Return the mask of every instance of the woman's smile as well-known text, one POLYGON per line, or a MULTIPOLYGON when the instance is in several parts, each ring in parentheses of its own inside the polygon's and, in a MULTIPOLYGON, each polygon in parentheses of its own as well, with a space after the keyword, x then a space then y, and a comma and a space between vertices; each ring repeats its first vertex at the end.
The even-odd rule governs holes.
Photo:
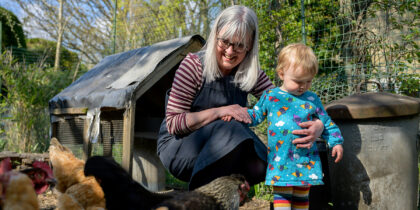
POLYGON ((237 57, 233 54, 229 55, 230 54, 226 53, 225 52, 224 57, 227 62, 234 62, 234 59, 237 57))

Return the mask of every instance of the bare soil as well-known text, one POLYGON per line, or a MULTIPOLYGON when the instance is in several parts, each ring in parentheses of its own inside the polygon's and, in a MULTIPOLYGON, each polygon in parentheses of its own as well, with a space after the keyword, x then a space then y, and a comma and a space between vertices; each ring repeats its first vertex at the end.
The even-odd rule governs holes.
POLYGON ((269 201, 260 199, 256 199, 255 197, 248 202, 247 202, 238 209, 243 210, 268 210, 272 209, 270 207, 271 205, 269 201))
POLYGON ((45 192, 45 193, 38 195, 38 199, 40 207, 40 210, 51 210, 56 209, 57 205, 58 192, 54 191, 56 190, 50 190, 50 189, 45 192))

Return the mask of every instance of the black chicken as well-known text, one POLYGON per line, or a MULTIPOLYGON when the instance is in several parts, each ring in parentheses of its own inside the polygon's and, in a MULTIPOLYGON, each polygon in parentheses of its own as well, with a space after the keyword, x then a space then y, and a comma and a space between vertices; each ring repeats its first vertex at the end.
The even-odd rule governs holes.
POLYGON ((167 193, 157 193, 151 192, 137 182, 133 180, 129 174, 111 157, 93 156, 86 161, 84 172, 86 176, 91 175, 95 177, 102 187, 105 194, 106 206, 107 210, 120 209, 167 209, 171 210, 192 209, 208 210, 229 209, 238 209, 240 202, 245 199, 249 190, 249 185, 242 175, 234 175, 221 177, 193 191, 171 191, 167 193))

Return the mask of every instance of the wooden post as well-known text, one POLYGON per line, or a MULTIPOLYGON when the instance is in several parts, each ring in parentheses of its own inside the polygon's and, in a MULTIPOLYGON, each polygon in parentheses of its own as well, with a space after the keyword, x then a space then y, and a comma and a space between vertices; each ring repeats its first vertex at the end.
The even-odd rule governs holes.
POLYGON ((51 123, 51 133, 50 140, 52 137, 56 137, 57 139, 57 124, 58 124, 56 121, 55 123, 51 123))
POLYGON ((89 132, 90 122, 88 118, 86 118, 84 122, 83 139, 83 160, 85 160, 85 161, 90 157, 91 153, 91 143, 89 139, 90 135, 89 132))
POLYGON ((133 164, 132 175, 133 179, 137 181, 150 190, 155 192, 165 190, 165 169, 158 156, 156 152, 157 150, 157 133, 150 133, 143 135, 138 132, 135 135, 135 141, 133 145, 133 164))
POLYGON ((134 130, 135 116, 135 112, 136 102, 134 101, 130 101, 130 105, 126 110, 124 113, 123 126, 123 147, 122 162, 122 166, 131 176, 132 172, 132 156, 133 158, 132 150, 134 138, 134 130))

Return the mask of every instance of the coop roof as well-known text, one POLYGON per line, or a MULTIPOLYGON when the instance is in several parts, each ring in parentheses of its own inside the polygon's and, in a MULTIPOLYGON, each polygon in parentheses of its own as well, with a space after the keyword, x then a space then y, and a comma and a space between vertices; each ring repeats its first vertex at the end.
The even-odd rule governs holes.
POLYGON ((84 108, 93 109, 97 108, 110 107, 118 109, 125 108, 133 97, 138 97, 154 84, 184 57, 189 51, 200 49, 204 43, 204 39, 198 35, 194 35, 186 37, 174 39, 157 43, 152 45, 105 57, 103 60, 61 92, 52 98, 49 102, 50 111, 57 109, 74 108, 84 108))

